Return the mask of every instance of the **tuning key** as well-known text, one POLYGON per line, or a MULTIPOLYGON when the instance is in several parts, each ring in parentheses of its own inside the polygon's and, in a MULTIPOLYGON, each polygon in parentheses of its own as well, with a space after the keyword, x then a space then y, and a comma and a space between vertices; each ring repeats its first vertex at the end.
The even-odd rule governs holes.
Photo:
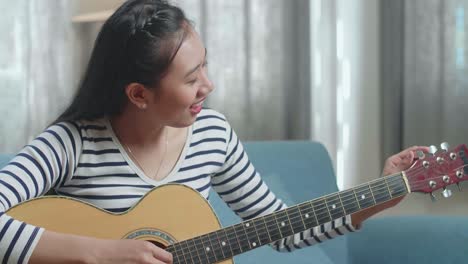
POLYGON ((448 151, 450 147, 448 143, 447 142, 443 142, 442 144, 441 142, 441 149, 446 152, 448 151))
POLYGON ((416 154, 419 159, 424 159, 425 155, 423 151, 419 150, 415 152, 417 153, 416 154))
POLYGON ((437 200, 434 194, 434 193, 431 192, 430 195, 432 202, 436 202, 437 200))
POLYGON ((451 190, 446 188, 447 187, 444 187, 442 192, 442 196, 445 198, 449 198, 452 194, 452 191, 451 190))
POLYGON ((429 151, 429 153, 434 154, 438 151, 437 147, 433 145, 432 145, 428 148, 430 148, 429 151))
POLYGON ((457 183, 457 184, 458 189, 461 193, 463 190, 461 186, 460 183, 457 183))

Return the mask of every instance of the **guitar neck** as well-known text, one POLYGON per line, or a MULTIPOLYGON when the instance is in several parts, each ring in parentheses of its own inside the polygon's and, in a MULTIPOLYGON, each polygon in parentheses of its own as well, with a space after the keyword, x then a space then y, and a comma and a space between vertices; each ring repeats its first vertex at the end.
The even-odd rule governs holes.
POLYGON ((226 228, 187 240, 176 243, 166 249, 172 253, 180 255, 178 259, 184 259, 184 255, 191 258, 199 258, 201 263, 213 263, 221 261, 242 253, 279 240, 298 233, 346 216, 404 195, 408 193, 407 185, 402 174, 396 174, 391 176, 378 179, 351 189, 328 195, 260 217, 255 218, 226 228))

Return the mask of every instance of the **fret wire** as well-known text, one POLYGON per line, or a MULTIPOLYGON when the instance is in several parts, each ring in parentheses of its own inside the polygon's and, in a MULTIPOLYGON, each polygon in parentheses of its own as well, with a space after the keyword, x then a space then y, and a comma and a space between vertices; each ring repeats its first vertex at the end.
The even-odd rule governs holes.
POLYGON ((265 229, 267 232, 269 238, 272 243, 273 241, 271 237, 270 233, 266 224, 265 218, 267 217, 261 217, 261 218, 263 221, 265 228, 265 229))
MULTIPOLYGON (((342 213, 340 212, 338 212, 340 208, 339 193, 336 194, 327 198, 326 200, 326 204, 329 211, 332 214, 331 219, 335 219, 345 216, 340 214, 342 213), (331 204, 333 206, 330 206, 330 202, 331 204)), ((341 207, 343 206, 342 204, 341 207)))
MULTIPOLYGON (((195 247, 194 246, 190 246, 188 242, 185 242, 185 243, 187 247, 186 251, 188 252, 188 256, 190 256, 190 258, 191 262, 196 263, 197 258, 201 263, 201 260, 195 247), (191 250, 193 249, 194 251, 191 250), (195 254, 192 254, 193 253, 195 254)), ((184 252, 184 256, 185 258, 185 254, 184 252)))
MULTIPOLYGON (((181 252, 185 260, 186 252, 190 257, 190 261, 191 259, 193 263, 194 258, 192 254, 192 250, 190 249, 189 240, 185 240, 185 241, 178 242, 177 244, 179 244, 181 248, 181 252), (186 251, 184 248, 184 243, 186 246, 186 251)), ((195 251, 196 253, 196 248, 195 251)))
POLYGON ((340 201, 344 216, 345 214, 346 216, 346 213, 344 207, 344 206, 340 193, 338 193, 338 197, 340 201))
POLYGON ((220 241, 218 234, 219 232, 217 231, 213 233, 216 235, 216 239, 220 247, 220 250, 223 256, 223 259, 226 259, 226 257, 224 253, 224 247, 220 241))
POLYGON ((165 250, 169 250, 167 251, 171 252, 170 250, 171 248, 175 250, 172 253, 175 259, 179 259, 181 254, 183 258, 186 263, 187 261, 185 257, 185 251, 183 249, 182 243, 183 241, 180 242, 178 242, 172 245, 165 250), (177 248, 180 247, 180 250, 177 248))
POLYGON ((306 219, 308 219, 303 221, 305 222, 306 220, 309 224, 310 221, 312 225, 311 227, 308 227, 308 224, 305 224, 306 229, 309 229, 316 226, 317 225, 317 221, 316 219, 314 223, 314 219, 311 215, 309 215, 313 213, 311 205, 308 203, 303 204, 299 205, 299 209, 302 215, 306 216, 306 219), (303 209, 304 207, 304 211, 303 209))
POLYGON ((175 249, 175 255, 174 253, 176 260, 180 262, 178 259, 179 259, 179 255, 177 251, 178 251, 177 249, 177 245, 179 245, 181 248, 182 257, 183 257, 185 263, 188 263, 185 257, 185 254, 180 244, 179 244, 175 244, 171 246, 175 249))
POLYGON ((248 237, 243 225, 242 224, 238 224, 236 225, 235 226, 234 231, 239 235, 241 248, 243 252, 247 250, 244 249, 244 245, 246 244, 246 241, 248 246, 249 246, 248 250, 250 250, 251 249, 250 244, 248 240, 248 237), (240 228, 243 230, 239 230, 240 234, 236 232, 239 231, 236 229, 240 228), (243 239, 244 234, 246 239, 243 239))
POLYGON ((175 262, 180 262, 179 259, 179 255, 178 257, 176 245, 171 245, 173 246, 168 247, 166 250, 171 253, 173 254, 173 258, 175 262), (171 249, 174 249, 174 252, 171 252, 171 249))
MULTIPOLYGON (((323 214, 327 215, 328 212, 328 216, 331 220, 331 215, 325 203, 324 199, 318 199, 320 200, 313 201, 312 204, 314 211, 316 214, 317 218, 317 222, 319 225, 323 223, 318 220, 320 217, 321 221, 322 219, 326 219, 326 216, 322 217, 323 214), (320 206, 322 207, 324 206, 326 210, 323 210, 323 208, 319 208, 320 206)), ((323 222, 327 222, 330 220, 326 220, 323 222)))
POLYGON ((213 252, 214 258, 215 256, 216 262, 217 262, 223 259, 222 258, 220 259, 217 253, 218 253, 221 248, 221 245, 215 243, 217 242, 215 241, 214 240, 215 244, 213 244, 214 233, 215 235, 216 233, 217 232, 212 232, 207 235, 208 241, 209 242, 211 246, 211 250, 209 251, 213 252), (219 245, 220 247, 218 248, 217 249, 216 245, 219 245))
POLYGON ((212 249, 211 245, 208 245, 209 241, 207 243, 206 241, 206 235, 202 235, 200 239, 201 240, 204 247, 204 249, 203 249, 205 253, 208 257, 208 259, 210 262, 211 264, 211 254, 213 254, 213 257, 216 263, 216 256, 215 258, 214 254, 211 249, 212 249), (206 249, 210 248, 209 249, 209 250, 206 249))
POLYGON ((286 232, 288 231, 286 230, 282 230, 284 229, 282 228, 287 226, 291 228, 291 233, 294 234, 294 232, 291 227, 289 222, 289 225, 288 225, 284 222, 286 222, 286 219, 283 219, 285 215, 287 217, 285 210, 281 210, 276 212, 276 217, 275 217, 278 224, 281 235, 283 238, 289 236, 286 232), (278 221, 278 216, 281 217, 281 227, 280 224, 278 221), (285 236, 283 233, 283 231, 287 234, 285 236))
MULTIPOLYGON (((259 242, 258 243, 258 245, 253 247, 257 247, 261 244, 260 239, 260 237, 258 232, 256 228, 255 227, 254 221, 253 220, 249 222, 248 221, 249 226, 252 226, 252 228, 255 232, 256 238, 257 241, 255 243, 259 242)), ((249 233, 251 232, 247 230, 248 234, 249 233)), ((249 228, 248 226, 247 228, 249 228)), ((253 241, 252 243, 254 243, 253 241)), ((247 226, 247 223, 246 224, 247 226)))
MULTIPOLYGON (((227 247, 225 246, 227 245, 231 253, 230 256, 234 256, 234 253, 232 249, 231 244, 229 240, 228 236, 226 232, 227 228, 224 228, 219 231, 224 233, 224 238, 225 238, 222 242, 226 243, 225 244, 224 247, 222 244, 223 248, 227 247)), ((223 250, 224 253, 224 249, 223 250)))
POLYGON ((305 224, 301 210, 299 206, 297 206, 297 207, 299 214, 299 215, 301 219, 302 224, 304 228, 304 230, 307 230, 306 224, 305 224))
POLYGON ((368 187, 369 189, 372 197, 374 201, 374 204, 378 204, 377 203, 374 196, 371 186, 371 185, 369 182, 368 187))
POLYGON ((371 185, 371 188, 373 191, 376 202, 377 203, 379 204, 388 200, 389 200, 391 194, 388 192, 387 188, 382 188, 382 185, 386 184, 385 183, 385 181, 381 182, 375 183, 371 185))
MULTIPOLYGON (((200 259, 202 259, 202 256, 205 261, 210 261, 209 258, 209 257, 206 253, 204 249, 205 249, 205 246, 201 238, 201 236, 200 236, 193 239, 193 242, 195 246, 196 251, 199 255, 200 259), (202 253, 203 251, 203 255, 202 253)), ((203 260, 200 262, 204 263, 203 260)))
MULTIPOLYGON (((184 258, 185 262, 187 262, 188 263, 186 258, 185 256, 187 252, 187 257, 191 257, 190 258, 190 262, 192 263, 197 262, 193 260, 197 258, 196 257, 194 258, 192 254, 192 250, 191 252, 188 242, 186 242, 184 243, 178 243, 181 245, 181 248, 183 252, 182 251, 182 255, 184 258), (184 246, 183 245, 185 244, 186 245, 186 249, 188 250, 184 250, 184 246)), ((181 241, 183 242, 185 241, 181 241)))
POLYGON ((208 251, 212 253, 214 257, 216 262, 218 261, 218 258, 215 251, 215 247, 213 245, 211 240, 211 236, 209 234, 205 236, 207 237, 206 238, 208 241, 210 250, 208 251))
POLYGON ((388 190, 388 191, 390 195, 391 196, 392 196, 390 188, 388 184, 388 182, 386 178, 387 177, 384 177, 384 181, 388 190))
POLYGON ((314 206, 313 205, 311 201, 310 204, 309 202, 312 211, 314 215, 317 225, 319 224, 318 218, 316 213, 315 210, 314 206))
POLYGON ((283 233, 282 235, 281 229, 277 220, 277 216, 276 216, 278 211, 275 211, 272 215, 272 217, 274 221, 276 227, 278 227, 279 235, 280 235, 280 239, 285 237, 283 235, 283 233))
POLYGON ((211 242, 213 247, 213 251, 217 259, 218 262, 227 258, 224 253, 224 249, 222 245, 220 239, 219 241, 218 231, 217 231, 210 234, 210 242, 211 242))
POLYGON ((291 228, 291 232, 294 234, 295 233, 292 226, 292 223, 289 217, 288 210, 286 209, 282 211, 285 213, 285 214, 287 218, 289 223, 289 227, 291 228))
POLYGON ((277 224, 274 213, 268 215, 263 219, 265 220, 265 224, 268 230, 269 230, 269 234, 272 241, 276 241, 282 238, 282 235, 278 225, 277 224), (274 232, 277 231, 277 233, 274 232), (274 227, 275 229, 272 228, 274 227))
POLYGON ((264 245, 272 241, 269 235, 268 230, 265 224, 263 217, 258 217, 260 218, 253 219, 252 222, 257 233, 258 234, 259 242, 262 245, 264 245))
POLYGON ((231 228, 233 232, 234 236, 236 239, 236 241, 239 246, 239 251, 242 252, 243 252, 242 249, 239 239, 234 228, 234 226, 231 226, 231 228))
POLYGON ((353 189, 353 192, 357 202, 357 204, 359 208, 359 210, 363 210, 362 209, 359 203, 359 200, 356 193, 355 189, 353 189))
MULTIPOLYGON (((191 246, 195 251, 193 252, 195 252, 197 256, 200 261, 200 263, 203 263, 202 259, 199 253, 194 240, 195 240, 195 238, 193 239, 186 240, 188 241, 187 244, 188 246, 190 241, 191 243, 192 241, 192 246, 191 246)), ((189 252, 191 255, 191 251, 189 248, 189 252)))
POLYGON ((306 228, 302 219, 301 213, 299 210, 298 206, 292 206, 287 209, 291 225, 293 229, 293 233, 297 234, 299 232, 306 230, 306 228), (296 229, 299 229, 299 231, 296 231, 296 229))

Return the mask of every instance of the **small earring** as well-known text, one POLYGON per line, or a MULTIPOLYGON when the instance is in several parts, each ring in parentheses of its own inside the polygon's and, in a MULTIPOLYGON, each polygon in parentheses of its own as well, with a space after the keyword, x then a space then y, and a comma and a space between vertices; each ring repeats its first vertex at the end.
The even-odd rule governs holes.
POLYGON ((146 109, 147 108, 147 104, 142 104, 140 108, 142 109, 146 109))

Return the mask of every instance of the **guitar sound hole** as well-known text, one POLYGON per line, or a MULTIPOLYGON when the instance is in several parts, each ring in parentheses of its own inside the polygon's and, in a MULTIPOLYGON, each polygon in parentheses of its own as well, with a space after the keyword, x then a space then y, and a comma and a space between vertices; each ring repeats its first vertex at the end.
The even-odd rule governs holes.
POLYGON ((159 242, 151 240, 146 240, 146 241, 151 243, 155 245, 160 248, 165 249, 167 248, 167 246, 159 242))

